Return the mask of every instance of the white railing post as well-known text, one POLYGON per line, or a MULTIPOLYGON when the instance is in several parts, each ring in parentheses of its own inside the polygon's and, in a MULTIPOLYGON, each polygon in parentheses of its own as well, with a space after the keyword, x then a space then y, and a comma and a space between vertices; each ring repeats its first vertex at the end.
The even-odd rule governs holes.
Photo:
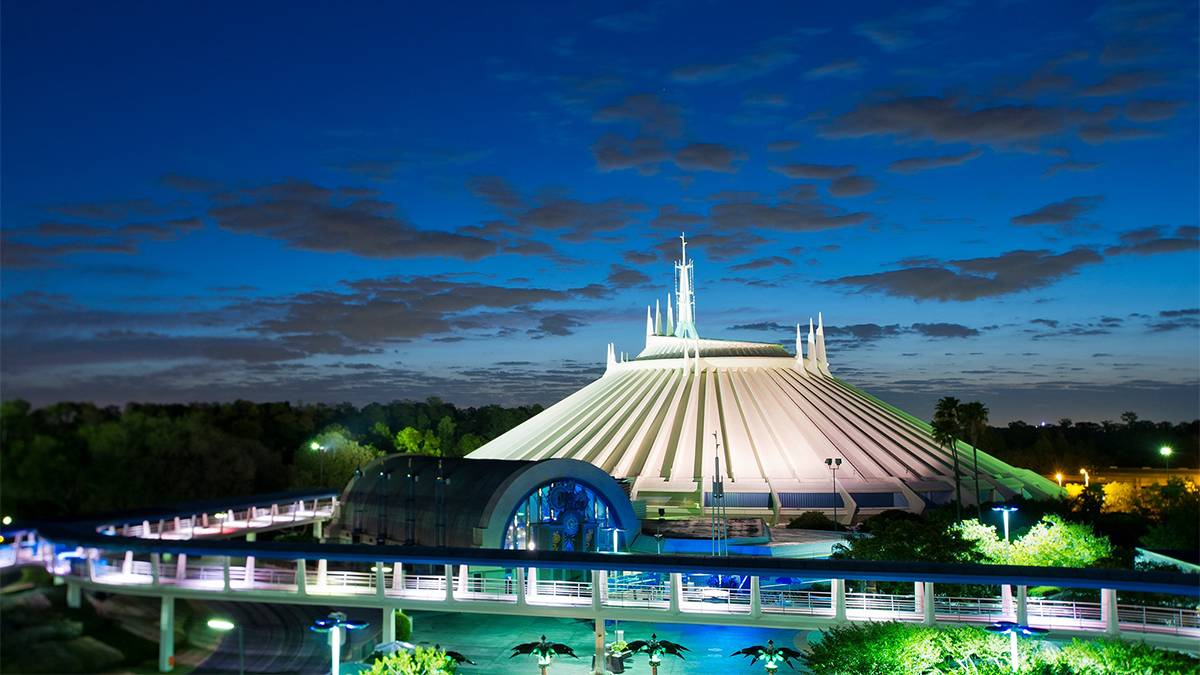
POLYGON ((513 574, 516 584, 517 605, 521 606, 525 605, 527 601, 526 594, 525 571, 523 568, 515 568, 513 574))
POLYGON ((928 581, 923 583, 922 593, 923 597, 923 624, 928 625, 934 625, 936 622, 936 600, 934 590, 934 584, 928 581))
POLYGON ((1120 631, 1117 601, 1117 593, 1116 589, 1101 589, 1101 618, 1104 625, 1104 630, 1107 635, 1114 636, 1119 635, 1120 631))
MULTIPOLYGON (((378 560, 375 564, 375 586, 376 596, 381 599, 385 597, 387 588, 386 583, 384 562, 378 560)), ((385 642, 389 642, 393 640, 385 640, 385 642)), ((385 612, 388 610, 385 606, 385 612)))
POLYGON ((683 586, 682 581, 682 574, 678 572, 672 572, 670 575, 670 596, 669 609, 671 613, 677 614, 681 612, 681 599, 683 586))
POLYGON ((469 584, 470 578, 468 565, 459 565, 458 592, 465 595, 469 590, 469 584))
POLYGON ((393 565, 393 570, 392 589, 399 592, 402 592, 404 588, 404 569, 402 563, 396 561, 393 565))
POLYGON ((125 551, 122 567, 122 574, 128 576, 132 574, 133 552, 131 551, 125 551))
POLYGON ((750 577, 750 615, 755 618, 760 617, 762 613, 761 602, 761 586, 760 577, 756 575, 750 577))
POLYGON ((1016 622, 1021 625, 1028 625, 1027 586, 1019 584, 1016 588, 1016 622))
POLYGON ((231 556, 223 556, 222 561, 223 587, 225 592, 231 591, 231 556))
POLYGON ((140 535, 141 538, 150 538, 151 532, 149 520, 142 520, 142 529, 140 535))
POLYGON ((536 567, 527 568, 528 578, 526 586, 526 591, 529 598, 536 598, 538 594, 537 571, 536 567))
POLYGON ((832 596, 831 601, 833 605, 833 618, 835 622, 846 622, 846 606, 845 583, 845 579, 833 579, 831 582, 831 590, 832 596))
POLYGON ((175 576, 176 585, 182 584, 186 578, 187 555, 183 553, 179 553, 177 556, 175 576))
POLYGON ((95 582, 95 561, 93 557, 89 555, 86 561, 86 565, 88 578, 90 582, 95 582))
POLYGON ((1015 611, 1013 603, 1013 592, 1012 585, 1006 584, 1001 586, 1001 612, 1004 617, 1015 617, 1015 611))
POLYGON ((445 601, 448 603, 454 603, 454 570, 453 565, 448 564, 444 566, 445 590, 445 601))
POLYGON ((302 596, 307 595, 307 563, 305 559, 296 559, 295 576, 295 581, 297 588, 297 593, 302 596))
POLYGON ((155 552, 150 554, 151 584, 156 586, 160 584, 159 574, 160 572, 159 567, 161 558, 159 553, 155 552))
POLYGON ((253 587, 255 580, 255 556, 248 556, 245 558, 243 579, 244 585, 248 587, 253 587))
POLYGON ((326 559, 318 559, 316 583, 318 587, 323 587, 327 585, 327 573, 328 565, 326 559))

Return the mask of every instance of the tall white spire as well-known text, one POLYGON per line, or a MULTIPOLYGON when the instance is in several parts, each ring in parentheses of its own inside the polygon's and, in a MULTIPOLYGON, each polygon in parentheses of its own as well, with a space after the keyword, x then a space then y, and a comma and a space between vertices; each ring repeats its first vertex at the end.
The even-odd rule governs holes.
POLYGON ((646 336, 648 337, 654 334, 654 326, 652 318, 650 306, 648 304, 647 308, 646 327, 646 336))
POLYGON ((816 362, 819 369, 828 374, 828 364, 824 338, 823 321, 823 316, 819 311, 818 316, 818 323, 816 331, 816 345, 817 355, 816 362))
POLYGON ((807 341, 807 361, 815 367, 816 363, 816 352, 814 328, 812 318, 810 317, 807 341))
POLYGON ((694 322, 693 269, 693 264, 687 257, 685 235, 681 233, 681 258, 675 265, 678 286, 676 290, 678 311, 678 318, 673 335, 677 337, 697 339, 698 335, 694 322))
POLYGON ((665 335, 674 335, 674 320, 672 300, 670 294, 667 295, 667 321, 665 335))
POLYGON ((656 298, 655 305, 653 334, 658 335, 662 335, 662 320, 660 308, 660 301, 656 298))
POLYGON ((794 344, 795 354, 795 358, 797 362, 801 362, 803 360, 803 356, 801 334, 801 327, 798 322, 795 326, 796 331, 794 344))

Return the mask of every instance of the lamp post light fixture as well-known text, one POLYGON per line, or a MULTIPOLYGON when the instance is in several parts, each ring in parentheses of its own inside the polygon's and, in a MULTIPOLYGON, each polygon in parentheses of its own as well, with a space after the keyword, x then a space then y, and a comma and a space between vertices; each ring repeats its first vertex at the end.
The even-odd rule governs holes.
POLYGON ((1020 668, 1020 655, 1017 644, 1019 636, 1032 637, 1044 635, 1049 631, 1045 629, 1032 627, 1009 621, 999 621, 984 628, 991 632, 1001 634, 1008 634, 1010 638, 1010 665, 1014 673, 1019 672, 1020 668))
POLYGON ((843 460, 840 458, 825 458, 825 464, 830 468, 833 479, 832 501, 833 515, 833 520, 836 531, 840 529, 837 518, 837 504, 838 496, 837 491, 836 472, 841 465, 843 460))
POLYGON ((1086 468, 1081 468, 1079 473, 1084 476, 1085 480, 1085 488, 1090 486, 1090 474, 1086 468))
POLYGON ((1062 472, 1056 472, 1055 477, 1060 488, 1060 490, 1063 486, 1063 482, 1064 476, 1062 472))
POLYGON ((1007 545, 1009 542, 1009 519, 1010 513, 1018 510, 1017 506, 1011 506, 1004 505, 992 507, 992 511, 1001 512, 1003 517, 1004 537, 1007 545))
POLYGON ((312 441, 310 444, 310 449, 319 453, 319 479, 320 487, 324 487, 323 468, 324 458, 326 451, 330 448, 316 441, 312 441))
POLYGON ((1169 464, 1170 458, 1173 453, 1173 449, 1169 446, 1165 445, 1159 448, 1159 453, 1164 459, 1165 469, 1169 470, 1169 464))
POLYGON ((236 629, 238 638, 239 668, 239 675, 245 675, 245 667, 244 632, 242 627, 227 619, 221 618, 213 618, 206 621, 207 628, 221 632, 227 632, 236 629))
POLYGON ((341 612, 332 612, 327 617, 315 619, 309 629, 315 632, 322 633, 328 633, 331 653, 331 675, 340 675, 340 659, 344 631, 361 629, 369 626, 369 622, 354 621, 348 619, 346 614, 341 612))

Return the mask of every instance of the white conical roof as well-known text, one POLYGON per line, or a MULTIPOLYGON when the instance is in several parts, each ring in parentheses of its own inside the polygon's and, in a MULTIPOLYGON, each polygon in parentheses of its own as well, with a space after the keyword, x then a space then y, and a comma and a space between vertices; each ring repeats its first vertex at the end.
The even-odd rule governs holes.
MULTIPOLYGON (((631 479, 633 498, 684 506, 698 504, 711 481, 718 433, 728 506, 735 508, 819 509, 831 502, 832 482, 826 458, 844 460, 836 474, 841 504, 864 511, 900 507, 919 512, 928 501, 941 502, 951 500, 954 483, 952 455, 933 441, 927 424, 830 375, 821 327, 814 355, 810 338, 810 359, 798 359, 776 344, 655 335, 647 335, 645 348, 634 361, 614 362, 611 356, 604 376, 470 454, 472 458, 538 460, 558 457, 589 461, 617 478, 631 479)), ((1059 493, 1054 482, 979 452, 980 489, 984 499, 1002 499, 1017 494, 1048 496, 1059 493)), ((963 502, 974 503, 971 447, 959 443, 963 502)))

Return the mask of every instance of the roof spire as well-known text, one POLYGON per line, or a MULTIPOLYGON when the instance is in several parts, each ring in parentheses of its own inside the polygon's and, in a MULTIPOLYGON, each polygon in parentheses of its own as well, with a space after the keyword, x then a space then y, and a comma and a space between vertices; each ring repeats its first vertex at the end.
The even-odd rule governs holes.
POLYGON ((825 343, 822 314, 819 311, 818 318, 818 323, 816 331, 816 345, 817 353, 816 364, 819 370, 828 375, 829 371, 825 343))
POLYGON ((670 294, 667 295, 667 322, 665 335, 674 335, 674 327, 673 308, 670 294))
POLYGON ((646 323, 646 336, 648 337, 654 334, 654 326, 652 318, 650 306, 648 304, 647 308, 646 323))
POLYGON ((697 339, 699 337, 694 323, 693 264, 687 257, 686 248, 686 236, 681 232, 681 259, 674 265, 677 273, 677 296, 678 320, 673 333, 676 337, 697 339))
POLYGON ((660 308, 660 302, 657 298, 655 302, 654 319, 654 335, 662 335, 662 320, 660 308))
POLYGON ((795 327, 796 327, 794 347, 795 351, 795 357, 798 362, 803 361, 803 356, 801 336, 801 328, 798 322, 795 327))

